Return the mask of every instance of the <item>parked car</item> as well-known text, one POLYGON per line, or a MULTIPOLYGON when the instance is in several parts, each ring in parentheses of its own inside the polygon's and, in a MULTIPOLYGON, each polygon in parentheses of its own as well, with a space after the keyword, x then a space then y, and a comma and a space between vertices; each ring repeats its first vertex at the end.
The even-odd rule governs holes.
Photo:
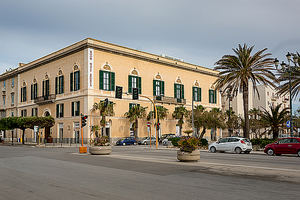
POLYGON ((162 143, 163 141, 163 140, 167 139, 165 138, 175 137, 175 134, 163 134, 160 139, 159 142, 162 143))
POLYGON ((126 137, 128 138, 118 140, 116 143, 116 145, 125 145, 123 146, 128 145, 132 145, 137 144, 137 142, 135 138, 133 137, 126 137))
MULTIPOLYGON (((150 143, 150 137, 146 137, 144 138, 138 142, 140 143, 138 144, 149 145, 150 143)), ((156 144, 156 138, 155 137, 151 137, 151 144, 156 144)))
POLYGON ((237 137, 225 137, 227 138, 222 138, 215 142, 209 145, 209 148, 208 148, 210 152, 214 153, 218 151, 221 152, 234 152, 238 154, 242 153, 243 152, 247 154, 251 152, 252 150, 252 145, 249 139, 245 138, 237 137))
POLYGON ((282 154, 297 154, 300 158, 300 138, 293 137, 289 137, 287 138, 282 138, 275 142, 271 144, 266 145, 264 151, 266 154, 271 156, 274 155, 280 156, 282 154))
POLYGON ((162 141, 163 146, 164 145, 168 145, 169 138, 173 138, 176 137, 175 134, 167 134, 167 137, 166 135, 162 141))

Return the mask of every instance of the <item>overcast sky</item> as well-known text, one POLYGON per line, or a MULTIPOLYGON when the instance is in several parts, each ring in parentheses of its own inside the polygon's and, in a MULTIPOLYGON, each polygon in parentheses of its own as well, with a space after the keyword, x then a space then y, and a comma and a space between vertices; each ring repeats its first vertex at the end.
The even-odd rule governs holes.
POLYGON ((26 63, 88 37, 125 46, 144 51, 157 54, 164 54, 183 59, 188 62, 206 67, 213 68, 215 62, 225 54, 231 54, 233 49, 239 44, 255 45, 255 51, 267 47, 272 55, 282 60, 287 51, 293 52, 300 51, 300 28, 299 24, 300 14, 300 0, 171 0, 44 0, 28 0, 24 1, 8 0, 0 0, 0 74, 8 68, 16 68, 19 62, 26 63))

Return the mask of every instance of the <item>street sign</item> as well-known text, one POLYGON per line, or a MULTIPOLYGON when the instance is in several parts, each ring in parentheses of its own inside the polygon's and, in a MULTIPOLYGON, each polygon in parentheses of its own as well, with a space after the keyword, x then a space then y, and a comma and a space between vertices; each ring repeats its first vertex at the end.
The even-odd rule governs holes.
POLYGON ((291 121, 289 119, 286 123, 287 128, 290 128, 291 126, 291 121))
POLYGON ((151 123, 149 122, 147 122, 147 127, 150 127, 151 123))
POLYGON ((133 89, 132 99, 134 100, 138 100, 139 98, 139 96, 138 91, 139 93, 138 88, 133 88, 132 91, 133 89))

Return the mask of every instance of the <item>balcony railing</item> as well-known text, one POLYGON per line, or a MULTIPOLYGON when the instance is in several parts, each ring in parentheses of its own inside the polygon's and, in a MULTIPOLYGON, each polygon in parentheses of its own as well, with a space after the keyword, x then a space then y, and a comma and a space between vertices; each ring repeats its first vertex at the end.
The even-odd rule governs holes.
POLYGON ((42 104, 46 104, 53 103, 55 102, 56 96, 55 94, 51 94, 47 96, 43 96, 37 97, 34 101, 34 103, 42 105, 42 104))
POLYGON ((172 97, 160 96, 155 96, 154 99, 155 103, 160 103, 173 104, 177 104, 182 105, 186 104, 186 99, 180 99, 172 97))

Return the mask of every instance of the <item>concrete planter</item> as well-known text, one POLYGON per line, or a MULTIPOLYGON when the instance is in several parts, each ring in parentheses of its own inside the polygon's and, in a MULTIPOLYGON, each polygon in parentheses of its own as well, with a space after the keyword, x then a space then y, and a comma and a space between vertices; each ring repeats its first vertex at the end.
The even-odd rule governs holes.
POLYGON ((89 153, 93 155, 107 155, 111 153, 112 151, 112 147, 110 146, 90 146, 89 149, 89 153))
POLYGON ((180 150, 177 151, 177 158, 179 161, 188 162, 198 162, 196 161, 200 160, 200 151, 197 149, 190 153, 189 152, 185 152, 180 150))

